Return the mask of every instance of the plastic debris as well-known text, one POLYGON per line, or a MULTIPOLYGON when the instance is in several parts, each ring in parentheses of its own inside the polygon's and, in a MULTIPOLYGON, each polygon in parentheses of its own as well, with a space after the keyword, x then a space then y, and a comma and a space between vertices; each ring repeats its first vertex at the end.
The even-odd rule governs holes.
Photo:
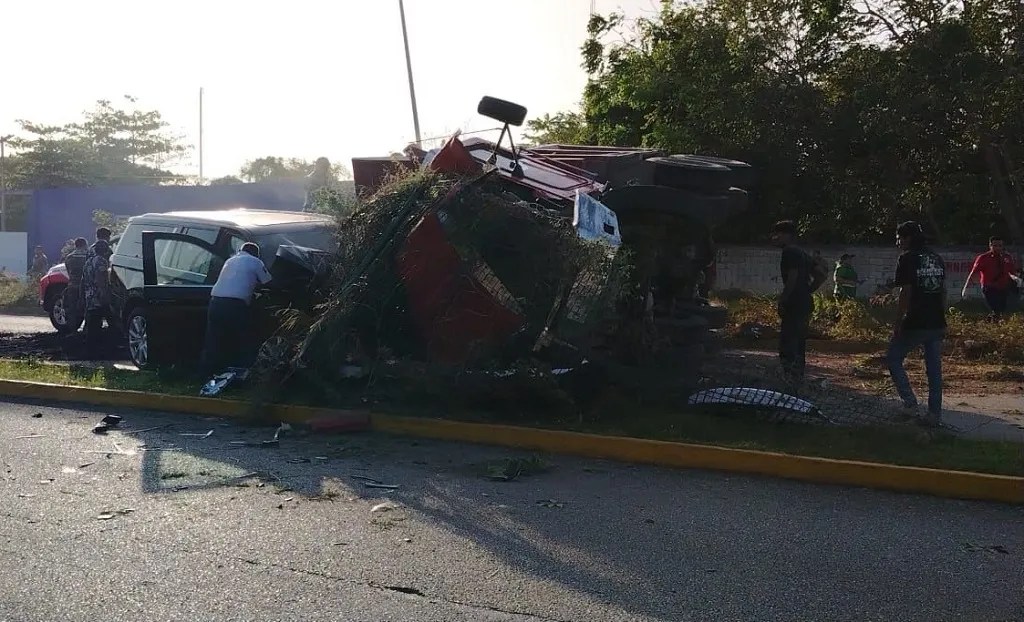
POLYGON ((397 505, 391 502, 383 502, 372 507, 370 511, 371 513, 375 513, 391 511, 398 509, 397 505))
POLYGON ((207 397, 215 396, 219 394, 232 383, 236 381, 245 381, 248 377, 248 370, 243 368, 229 368, 222 373, 216 375, 203 385, 200 391, 200 396, 207 397))

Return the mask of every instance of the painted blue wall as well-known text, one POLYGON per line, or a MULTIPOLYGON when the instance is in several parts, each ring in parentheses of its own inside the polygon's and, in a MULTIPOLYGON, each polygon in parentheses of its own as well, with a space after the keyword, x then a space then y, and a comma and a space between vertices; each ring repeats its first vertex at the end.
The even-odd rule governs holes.
POLYGON ((276 182, 269 183, 204 186, 128 186, 85 188, 63 188, 38 190, 33 193, 28 222, 28 236, 29 252, 37 245, 42 245, 52 263, 60 262, 59 251, 67 240, 76 237, 84 237, 92 243, 96 226, 93 220, 93 211, 102 210, 116 216, 127 217, 150 213, 188 210, 193 211, 208 211, 240 207, 255 209, 298 211, 302 209, 305 193, 302 182, 276 182))

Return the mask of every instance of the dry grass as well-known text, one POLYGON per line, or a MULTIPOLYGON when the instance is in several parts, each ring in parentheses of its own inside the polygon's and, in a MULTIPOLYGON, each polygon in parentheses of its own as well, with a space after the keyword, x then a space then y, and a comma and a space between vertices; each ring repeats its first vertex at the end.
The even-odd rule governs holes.
MULTIPOLYGON (((952 358, 994 365, 1015 365, 1024 363, 1024 315, 1018 313, 1007 316, 1002 322, 996 324, 985 321, 986 312, 975 303, 965 302, 951 306, 947 314, 948 330, 948 351, 952 358)), ((811 323, 812 337, 857 342, 882 347, 890 337, 896 309, 890 301, 876 301, 882 304, 873 304, 860 301, 836 301, 829 296, 818 295, 815 300, 815 309, 811 323)), ((732 292, 725 292, 718 298, 730 311, 730 328, 735 331, 746 324, 759 324, 778 329, 778 319, 775 297, 743 295, 732 292)), ((1012 380, 1008 377, 992 379, 1012 380)))

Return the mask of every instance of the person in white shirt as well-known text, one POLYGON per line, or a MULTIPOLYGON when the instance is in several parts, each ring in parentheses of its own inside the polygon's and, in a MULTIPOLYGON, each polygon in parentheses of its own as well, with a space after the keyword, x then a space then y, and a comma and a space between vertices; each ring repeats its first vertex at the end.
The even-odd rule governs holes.
POLYGON ((205 375, 222 372, 225 367, 246 367, 252 364, 255 350, 253 346, 251 301, 256 287, 269 282, 272 278, 260 257, 260 249, 257 244, 249 242, 244 244, 236 254, 226 260, 212 291, 209 305, 204 349, 201 360, 201 369, 205 375))

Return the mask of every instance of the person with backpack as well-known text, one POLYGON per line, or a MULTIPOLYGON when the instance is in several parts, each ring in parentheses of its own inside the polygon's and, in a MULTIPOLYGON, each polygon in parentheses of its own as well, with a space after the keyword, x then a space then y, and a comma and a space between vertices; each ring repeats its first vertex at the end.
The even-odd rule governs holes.
POLYGON ((996 235, 989 238, 989 251, 977 256, 961 292, 961 298, 965 297, 968 288, 976 273, 980 276, 982 293, 990 312, 988 320, 994 322, 1000 321, 1008 306, 1009 301, 1017 292, 1017 273, 1019 269, 1011 255, 1005 252, 1005 242, 1001 236, 996 235))
POLYGON ((774 244, 782 249, 780 267, 784 288, 779 298, 777 307, 780 319, 779 356, 788 390, 795 393, 803 382, 805 372, 805 353, 810 321, 814 306, 813 294, 827 280, 827 273, 820 262, 815 262, 809 254, 797 245, 797 228, 794 222, 786 220, 774 224, 771 237, 774 244))
POLYGON ((909 352, 919 346, 923 347, 928 386, 928 410, 922 421, 935 427, 941 423, 942 403, 942 384, 941 357, 946 328, 946 271, 943 258, 926 245, 922 227, 916 221, 907 221, 898 226, 897 233, 897 246, 903 251, 897 260, 895 285, 900 288, 897 319, 887 352, 887 363, 894 386, 906 409, 914 410, 918 409, 918 402, 904 368, 904 361, 909 352))

